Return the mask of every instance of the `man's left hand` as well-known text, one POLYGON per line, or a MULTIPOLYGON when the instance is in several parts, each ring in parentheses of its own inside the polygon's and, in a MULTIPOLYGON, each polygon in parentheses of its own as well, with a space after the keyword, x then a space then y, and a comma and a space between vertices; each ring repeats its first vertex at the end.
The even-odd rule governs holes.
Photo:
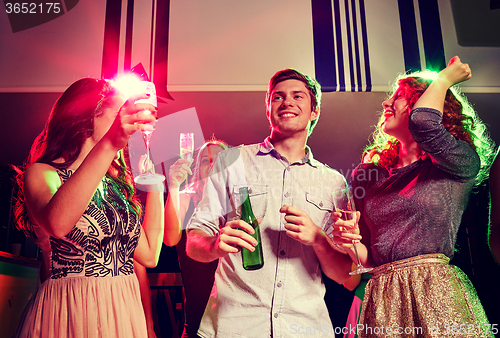
POLYGON ((321 236, 322 230, 315 225, 309 216, 306 212, 300 209, 288 205, 284 205, 280 208, 280 212, 285 214, 285 220, 287 223, 285 224, 286 234, 290 237, 305 245, 311 245, 315 244, 319 236, 321 236))

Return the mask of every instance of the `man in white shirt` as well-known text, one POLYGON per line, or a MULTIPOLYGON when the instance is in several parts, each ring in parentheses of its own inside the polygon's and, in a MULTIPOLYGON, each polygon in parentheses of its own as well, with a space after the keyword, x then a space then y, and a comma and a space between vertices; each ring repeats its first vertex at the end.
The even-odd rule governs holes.
POLYGON ((207 262, 220 258, 213 290, 198 332, 201 337, 289 337, 298 334, 335 336, 324 299, 325 289, 321 275, 321 270, 330 278, 340 283, 347 279, 351 264, 350 258, 336 250, 329 237, 332 222, 330 215, 333 210, 333 190, 345 186, 345 179, 340 173, 315 160, 306 142, 319 118, 321 93, 319 84, 312 78, 292 69, 278 71, 271 79, 266 97, 267 115, 272 133, 263 143, 233 148, 219 154, 212 172, 205 186, 204 195, 188 226, 187 254, 195 260, 207 262), (255 216, 260 219, 260 232, 265 265, 259 270, 249 271, 243 269, 240 251, 242 247, 252 251, 257 242, 249 233, 253 233, 253 227, 239 219, 239 187, 248 187, 250 199, 255 216))

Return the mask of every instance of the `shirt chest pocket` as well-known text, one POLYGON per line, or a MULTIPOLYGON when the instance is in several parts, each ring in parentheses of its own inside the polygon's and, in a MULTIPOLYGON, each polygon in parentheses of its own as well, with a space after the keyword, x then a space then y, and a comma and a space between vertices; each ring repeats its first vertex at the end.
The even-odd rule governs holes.
POLYGON ((237 211, 238 218, 241 214, 241 210, 240 207, 243 202, 241 199, 241 196, 239 190, 242 187, 247 187, 249 195, 251 207, 255 217, 262 219, 266 212, 267 207, 268 189, 267 185, 252 184, 247 186, 233 186, 233 197, 237 203, 238 206, 237 211))
POLYGON ((306 211, 314 224, 323 229, 326 230, 326 227, 332 222, 329 222, 331 214, 334 209, 334 205, 332 200, 326 197, 315 195, 305 192, 306 207, 306 211))

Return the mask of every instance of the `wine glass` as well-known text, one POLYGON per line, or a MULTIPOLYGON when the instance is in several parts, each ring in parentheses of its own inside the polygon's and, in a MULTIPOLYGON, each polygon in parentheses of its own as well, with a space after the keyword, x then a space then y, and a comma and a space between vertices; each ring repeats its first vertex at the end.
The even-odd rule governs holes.
MULTIPOLYGON (((143 137, 145 143, 146 149, 145 168, 145 172, 134 178, 136 184, 145 185, 153 185, 161 183, 165 180, 165 176, 154 172, 154 168, 153 163, 151 160, 150 151, 150 142, 151 136, 155 128, 156 120, 151 122, 143 122, 142 124, 141 133, 143 137)), ((155 86, 152 82, 145 81, 141 81, 138 86, 141 91, 150 94, 149 98, 135 101, 135 103, 149 103, 157 107, 157 102, 155 86)), ((151 114, 151 112, 147 110, 143 112, 151 114)))
POLYGON ((134 178, 136 184, 147 185, 153 185, 161 183, 165 180, 165 176, 154 172, 154 168, 153 163, 150 158, 150 139, 155 127, 156 120, 151 122, 145 123, 144 122, 141 132, 145 143, 146 149, 145 168, 145 172, 134 178))
MULTIPOLYGON (((334 199, 335 211, 341 213, 341 219, 345 221, 356 221, 356 212, 353 198, 352 191, 349 187, 344 187, 346 188, 336 190, 334 193, 334 199)), ((356 246, 354 239, 352 242, 357 262, 357 268, 349 273, 351 275, 361 274, 373 270, 373 268, 366 268, 361 264, 356 246)))
POLYGON ((194 134, 192 133, 180 133, 180 158, 183 159, 190 161, 193 159, 194 145, 194 134))

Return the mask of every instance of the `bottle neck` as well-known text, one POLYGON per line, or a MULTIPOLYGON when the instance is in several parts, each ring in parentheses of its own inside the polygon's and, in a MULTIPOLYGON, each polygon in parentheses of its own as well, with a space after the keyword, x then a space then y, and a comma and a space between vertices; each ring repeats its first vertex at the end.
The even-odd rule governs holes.
POLYGON ((244 217, 244 216, 248 217, 253 216, 253 213, 249 197, 247 188, 241 188, 240 191, 240 197, 242 202, 241 209, 241 216, 244 217))

